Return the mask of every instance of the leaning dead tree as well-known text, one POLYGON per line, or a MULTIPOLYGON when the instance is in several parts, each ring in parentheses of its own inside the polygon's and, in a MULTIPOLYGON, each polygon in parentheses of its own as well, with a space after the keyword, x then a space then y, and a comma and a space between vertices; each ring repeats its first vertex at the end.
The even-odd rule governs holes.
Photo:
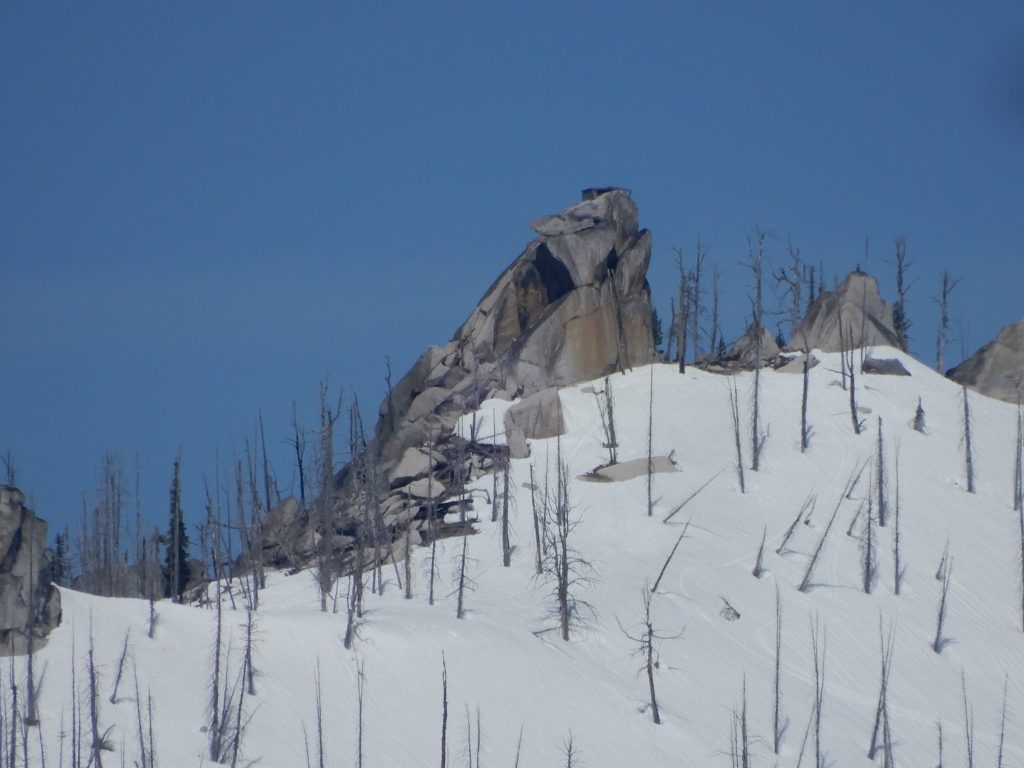
MULTIPOLYGON (((604 380, 604 389, 599 392, 595 391, 604 439, 603 447, 608 451, 608 465, 613 465, 617 463, 617 450, 618 446, 616 434, 614 408, 614 402, 610 378, 606 376, 604 380)), ((495 483, 495 498, 497 495, 497 487, 495 483)))
POLYGON ((745 493, 745 485, 740 432, 739 400, 737 388, 734 377, 729 377, 727 381, 728 385, 729 398, 736 455, 736 467, 741 493, 745 493))
POLYGON ((888 737, 888 690, 892 664, 892 658, 895 642, 895 628, 891 626, 886 634, 883 630, 880 617, 879 624, 879 629, 881 648, 881 671, 879 693, 876 706, 873 729, 867 754, 870 760, 874 760, 880 746, 888 755, 891 751, 891 743, 888 737))
POLYGON ((941 566, 942 576, 941 596, 937 612, 937 621, 936 632, 932 647, 935 653, 940 653, 945 645, 945 641, 943 637, 943 631, 947 613, 948 595, 951 578, 953 562, 952 556, 944 555, 945 565, 941 566))
POLYGON ((862 465, 859 470, 855 467, 838 499, 831 517, 808 564, 804 576, 798 589, 802 592, 806 592, 810 586, 815 566, 843 502, 856 484, 863 467, 862 465))
POLYGON ((960 282, 960 278, 953 278, 947 269, 942 271, 939 295, 933 298, 939 308, 939 318, 937 338, 936 363, 936 369, 939 373, 943 373, 945 369, 945 349, 948 342, 948 335, 950 319, 949 314, 949 296, 960 282))

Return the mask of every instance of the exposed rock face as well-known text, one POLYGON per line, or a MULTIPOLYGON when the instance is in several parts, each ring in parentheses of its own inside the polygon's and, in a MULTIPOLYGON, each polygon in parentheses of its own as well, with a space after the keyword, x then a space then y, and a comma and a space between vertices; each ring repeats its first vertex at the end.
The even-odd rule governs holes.
MULTIPOLYGON (((654 360, 650 296, 646 275, 651 253, 651 233, 638 228, 638 212, 626 189, 585 189, 582 201, 557 215, 540 217, 531 225, 538 235, 492 285, 447 345, 429 348, 395 386, 382 405, 375 433, 365 455, 372 473, 351 465, 339 475, 340 525, 346 535, 355 535, 353 515, 365 515, 367 488, 375 501, 369 505, 387 510, 387 519, 425 527, 429 516, 443 516, 449 502, 436 499, 438 488, 453 493, 465 476, 487 471, 509 454, 528 456, 527 438, 558 434, 563 428, 555 394, 532 399, 525 411, 521 406, 506 424, 510 447, 450 435, 460 415, 488 398, 526 397, 553 388, 600 377, 654 360), (424 491, 427 476, 432 477, 430 494, 424 491)), ((265 526, 265 544, 279 554, 284 550, 274 543, 284 530, 265 526)), ((301 557, 303 548, 296 539, 290 546, 301 557)), ((394 527, 388 534, 396 539, 404 533, 394 527)))
POLYGON ((805 318, 787 346, 789 350, 800 350, 806 347, 824 352, 837 352, 843 349, 842 333, 852 339, 853 348, 883 345, 902 348, 898 334, 894 327, 892 306, 881 299, 877 282, 874 278, 862 272, 853 272, 832 292, 825 292, 818 296, 809 308, 805 318))
POLYGON ((968 359, 947 373, 948 377, 959 383, 967 385, 986 395, 1013 403, 1024 400, 1024 319, 1015 324, 1008 325, 1001 329, 996 338, 983 346, 968 359))
POLYGON ((651 253, 651 234, 638 228, 637 208, 624 189, 597 189, 584 192, 584 200, 558 215, 541 217, 531 225, 539 235, 497 279, 446 346, 429 348, 400 381, 382 405, 372 449, 380 471, 390 472, 410 448, 423 448, 431 434, 436 436, 450 430, 461 413, 490 397, 517 397, 606 375, 654 360, 650 298, 646 275, 651 253))
POLYGON ((5 654, 26 652, 30 636, 37 643, 47 636, 60 622, 61 613, 59 591, 52 585, 52 565, 51 554, 45 547, 48 524, 24 506, 23 492, 12 486, 0 485, 0 653, 5 654))

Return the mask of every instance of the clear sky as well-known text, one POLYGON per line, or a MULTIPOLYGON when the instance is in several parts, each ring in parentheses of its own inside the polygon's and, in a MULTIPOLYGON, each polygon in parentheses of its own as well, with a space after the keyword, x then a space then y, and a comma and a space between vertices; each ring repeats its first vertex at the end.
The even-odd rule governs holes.
MULTIPOLYGON (((786 237, 840 278, 859 263, 880 277, 886 297, 893 298, 892 240, 904 234, 913 260, 912 352, 934 361, 935 291, 943 267, 964 278, 953 297, 954 320, 971 350, 1024 315, 1024 3, 923 2, 403 3, 4 3, 0 9, 0 328, 0 448, 14 452, 21 484, 44 517, 63 527, 79 509, 107 449, 129 464, 140 454, 146 516, 163 521, 173 456, 181 445, 193 515, 216 449, 229 457, 262 409, 282 485, 292 473, 284 444, 292 400, 310 422, 321 378, 359 395, 370 423, 383 393, 383 359, 390 354, 398 378, 427 345, 445 343, 490 283, 532 237, 528 222, 576 202, 581 187, 629 186, 655 242, 650 280, 663 314, 673 291, 673 244, 691 250, 699 232, 724 272, 728 329, 738 336, 745 311, 744 239, 756 224, 773 232, 768 255, 781 263, 786 237)), ((960 341, 954 341, 946 359, 959 362, 960 341)))

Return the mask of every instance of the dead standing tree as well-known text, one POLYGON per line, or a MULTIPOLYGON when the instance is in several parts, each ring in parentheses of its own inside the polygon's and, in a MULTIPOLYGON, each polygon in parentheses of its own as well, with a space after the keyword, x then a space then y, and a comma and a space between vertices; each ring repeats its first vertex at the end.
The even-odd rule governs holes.
POLYGON ((856 435, 860 435, 864 425, 859 418, 856 400, 856 382, 855 378, 856 368, 855 353, 852 326, 848 323, 844 334, 842 324, 840 324, 841 348, 841 354, 844 384, 849 378, 849 405, 853 429, 856 435))
POLYGON ((692 351, 693 359, 697 360, 701 357, 700 338, 700 326, 704 308, 702 304, 702 275, 704 271, 704 263, 707 253, 707 247, 698 234, 693 270, 690 274, 689 284, 690 292, 689 322, 692 336, 692 351))
POLYGON ((771 273, 777 289, 781 291, 781 297, 783 301, 788 301, 789 306, 790 344, 805 345, 804 341, 796 338, 801 316, 803 287, 806 281, 806 268, 801 257, 799 248, 793 245, 792 240, 787 240, 787 252, 790 264, 771 273))
POLYGON ((659 661, 656 646, 657 641, 678 637, 679 635, 662 635, 654 628, 651 613, 651 604, 653 591, 645 588, 642 595, 643 605, 643 617, 641 621, 641 632, 636 635, 630 634, 620 623, 619 628, 627 638, 637 644, 633 656, 639 656, 642 660, 642 665, 638 671, 646 674, 648 682, 652 719, 655 724, 661 724, 660 712, 657 703, 654 674, 659 667, 659 661))
MULTIPOLYGON (((678 367, 679 373, 684 373, 687 353, 688 333, 693 318, 691 318, 693 311, 693 274, 685 269, 682 248, 673 247, 676 257, 675 261, 679 277, 678 296, 678 311, 675 332, 677 351, 678 367)), ((698 253, 698 260, 702 262, 702 257, 698 253)))
POLYGON ((592 580, 590 563, 582 558, 572 545, 572 536, 578 521, 571 518, 572 507, 569 497, 569 467, 561 461, 560 450, 557 462, 557 485, 553 514, 545 531, 547 543, 547 553, 544 563, 544 571, 554 584, 554 592, 560 635, 563 641, 568 641, 572 629, 579 627, 583 622, 582 612, 593 612, 591 606, 577 597, 574 588, 588 585, 592 580))
POLYGON ((745 265, 750 269, 754 279, 754 294, 751 300, 752 306, 752 329, 754 336, 754 384, 752 396, 751 435, 751 470, 760 471, 760 457, 765 438, 761 433, 760 422, 760 372, 762 360, 762 343, 764 331, 763 287, 764 255, 764 245, 767 234, 763 229, 755 228, 756 247, 748 237, 749 262, 745 265))
POLYGON ((960 278, 953 278, 947 269, 942 271, 939 295, 933 298, 939 308, 939 318, 937 338, 936 361, 936 369, 939 373, 943 373, 945 368, 945 349, 948 342, 948 335, 950 319, 949 314, 949 296, 960 282, 960 278))
POLYGON ((966 385, 962 385, 963 412, 962 425, 962 443, 964 450, 964 458, 967 489, 968 493, 975 493, 975 482, 972 434, 972 420, 968 392, 966 385))
POLYGON ((736 453, 736 467, 741 493, 745 493, 745 482, 742 458, 742 449, 740 433, 739 398, 737 388, 734 377, 729 377, 727 381, 735 447, 736 453))
POLYGON ((316 575, 321 611, 327 612, 327 601, 332 589, 334 569, 333 555, 335 490, 333 462, 334 448, 334 426, 341 409, 340 395, 337 408, 332 411, 327 400, 327 383, 321 383, 320 392, 320 493, 317 502, 319 537, 317 548, 316 575))

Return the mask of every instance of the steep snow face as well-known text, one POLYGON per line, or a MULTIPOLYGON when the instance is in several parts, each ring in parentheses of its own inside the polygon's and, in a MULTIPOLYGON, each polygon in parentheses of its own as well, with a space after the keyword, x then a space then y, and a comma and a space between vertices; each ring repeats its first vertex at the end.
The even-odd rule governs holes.
MULTIPOLYGON (((820 748, 828 766, 867 766, 881 669, 880 627, 895 634, 887 695, 895 765, 936 766, 941 722, 945 764, 966 765, 963 685, 968 695, 976 764, 996 765, 1005 680, 1009 683, 1004 765, 1024 762, 1024 637, 1022 633, 1019 522, 1011 507, 1016 408, 972 394, 977 493, 965 492, 960 389, 898 351, 878 348, 874 354, 901 358, 911 377, 857 376, 857 400, 865 430, 855 436, 835 354, 810 371, 810 448, 800 453, 801 375, 764 372, 760 397, 765 442, 759 473, 750 471, 752 373, 737 376, 746 494, 738 488, 727 378, 662 365, 612 377, 619 461, 646 459, 649 386, 653 380, 655 454, 675 458, 677 471, 654 475, 654 516, 647 517, 646 476, 599 484, 575 479, 607 460, 597 402, 587 385, 561 390, 568 433, 560 439, 531 441, 531 458, 511 462, 512 566, 502 568, 500 528, 483 499, 492 478, 476 480, 478 533, 466 541, 474 590, 466 594, 466 619, 456 619, 453 580, 462 539, 437 543, 437 603, 426 601, 428 548, 414 550, 413 600, 405 600, 389 563, 383 597, 370 595, 353 650, 343 649, 344 614, 320 613, 312 573, 273 574, 260 601, 254 663, 256 693, 243 701, 246 729, 238 764, 300 766, 319 763, 314 690, 318 668, 322 690, 325 766, 357 764, 357 663, 365 672, 363 766, 435 766, 441 763, 442 653, 448 684, 447 765, 466 765, 467 744, 476 749, 479 720, 482 765, 526 766, 564 766, 563 745, 570 733, 583 766, 731 766, 731 732, 745 682, 752 765, 814 763, 812 624, 818 624, 824 677, 820 748), (563 643, 554 629, 550 583, 535 576, 530 467, 541 496, 546 477, 553 488, 557 454, 571 467, 572 545, 592 565, 591 582, 576 591, 593 609, 589 624, 563 643), (655 680, 663 725, 652 724, 646 675, 636 654, 644 592, 653 582, 687 522, 686 534, 651 601, 653 624, 661 636, 655 680), (863 593, 863 532, 881 418, 889 525, 874 528, 877 570, 871 595, 863 593), (777 592, 781 606, 781 745, 778 759, 772 752, 777 592), (941 585, 935 576, 948 544, 951 575, 941 654, 933 650, 941 585), (897 454, 903 578, 899 597, 894 594, 893 560, 897 454), (832 515, 836 515, 806 592, 797 589, 832 515), (817 499, 779 555, 775 552, 807 498, 817 499), (919 397, 927 414, 927 432, 911 429, 919 397), (752 575, 763 533, 766 539, 762 578, 752 575), (868 463, 848 499, 842 494, 856 468, 868 463), (662 519, 710 480, 666 525, 662 519), (722 615, 726 600, 740 616, 731 622, 722 615)), ((206 765, 215 612, 161 603, 155 639, 146 638, 147 604, 64 592, 65 620, 35 660, 42 734, 49 765, 69 765, 74 660, 79 710, 87 722, 85 658, 91 634, 99 671, 99 726, 114 750, 102 754, 107 764, 140 764, 135 682, 143 700, 150 694, 158 766, 206 765), (126 631, 129 651, 117 703, 109 702, 126 631)), ((242 660, 243 602, 235 589, 235 606, 225 598, 228 681, 234 688, 242 660)), ((502 422, 507 403, 489 401, 477 413, 483 435, 502 422)), ((29 764, 40 765, 38 739, 29 731, 29 764)), ((24 660, 18 660, 20 704, 24 701, 24 660)))

